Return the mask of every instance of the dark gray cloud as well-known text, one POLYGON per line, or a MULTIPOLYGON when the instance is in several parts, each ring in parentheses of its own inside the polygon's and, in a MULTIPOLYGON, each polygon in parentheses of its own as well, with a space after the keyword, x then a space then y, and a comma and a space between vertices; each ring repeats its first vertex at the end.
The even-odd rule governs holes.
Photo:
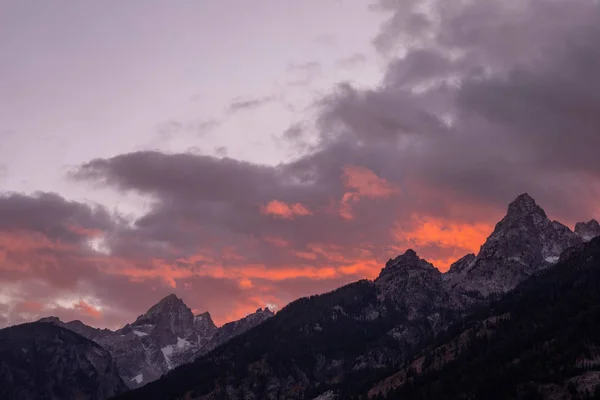
MULTIPOLYGON (((389 16, 374 44, 391 59, 380 84, 367 90, 343 83, 317 102, 319 143, 292 161, 271 166, 197 154, 130 153, 87 162, 71 174, 76 181, 100 183, 125 192, 135 192, 153 200, 151 210, 127 227, 105 212, 48 195, 10 198, 4 207, 6 219, 0 219, 0 228, 9 231, 16 225, 76 244, 82 241, 60 223, 72 219, 79 226, 106 231, 111 260, 98 257, 70 282, 98 295, 113 286, 123 293, 133 282, 139 290, 147 290, 143 303, 168 290, 171 283, 195 304, 225 308, 210 296, 234 308, 246 301, 285 301, 310 291, 309 285, 316 280, 318 292, 377 271, 386 259, 412 245, 425 257, 444 263, 477 249, 505 209, 507 203, 523 191, 531 193, 552 217, 571 223, 599 216, 600 162, 597 153, 600 143, 600 48, 596 43, 600 33, 600 4, 591 0, 434 1, 426 10, 419 1, 381 0, 376 8, 389 16), (200 292, 207 285, 211 287, 207 296, 200 292)), ((233 101, 230 111, 251 109, 273 100, 268 98, 233 101)), ((291 142, 302 139, 302 123, 284 131, 282 138, 291 142)), ((80 271, 75 265, 82 258, 64 255, 59 264, 80 271)))

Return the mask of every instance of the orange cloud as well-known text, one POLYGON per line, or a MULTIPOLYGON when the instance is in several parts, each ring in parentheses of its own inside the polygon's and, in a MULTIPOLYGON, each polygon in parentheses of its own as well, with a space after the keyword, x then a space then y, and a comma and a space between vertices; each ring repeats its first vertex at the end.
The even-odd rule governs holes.
POLYGON ((340 211, 340 216, 349 220, 353 219, 352 209, 350 203, 358 200, 364 197, 371 198, 384 197, 388 197, 399 192, 399 188, 386 180, 378 176, 371 170, 365 167, 348 165, 343 168, 342 178, 345 186, 349 191, 344 194, 341 202, 340 211))
POLYGON ((93 307, 82 300, 81 300, 73 306, 75 309, 80 311, 84 314, 97 319, 101 317, 103 313, 99 310, 93 307))
POLYGON ((17 311, 27 313, 38 313, 43 309, 43 305, 41 303, 32 301, 24 301, 24 302, 17 304, 16 309, 17 311))
POLYGON ((312 215, 312 212, 300 203, 288 204, 282 201, 276 200, 272 200, 265 206, 261 207, 261 212, 266 215, 273 215, 273 216, 285 219, 292 219, 298 216, 305 216, 312 215))
POLYGON ((239 286, 244 289, 248 289, 253 287, 253 284, 251 280, 246 278, 244 278, 239 281, 239 286))
POLYGON ((92 238, 101 237, 104 233, 104 232, 98 229, 90 229, 79 226, 72 224, 64 224, 65 228, 71 232, 84 237, 92 238))
POLYGON ((436 253, 430 251, 423 254, 429 261, 442 270, 446 269, 459 257, 470 252, 477 253, 480 247, 485 241, 493 229, 493 225, 486 223, 479 223, 467 224, 453 221, 433 219, 425 217, 415 217, 415 223, 417 228, 413 230, 405 230, 400 226, 396 225, 391 234, 401 243, 397 246, 402 248, 413 247, 432 247, 440 249, 451 250, 452 255, 448 257, 438 257, 441 252, 436 253))

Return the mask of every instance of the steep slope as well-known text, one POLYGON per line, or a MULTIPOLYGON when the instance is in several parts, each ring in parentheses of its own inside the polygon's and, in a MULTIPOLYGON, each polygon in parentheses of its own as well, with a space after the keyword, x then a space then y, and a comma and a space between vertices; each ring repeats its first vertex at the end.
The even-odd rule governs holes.
POLYGON ((89 326, 78 320, 71 321, 66 323, 61 321, 58 317, 46 317, 38 320, 37 322, 48 322, 63 327, 72 331, 91 340, 95 340, 100 338, 114 334, 114 332, 108 329, 100 329, 89 326))
POLYGON ((47 400, 92 399, 103 400, 128 389, 118 374, 116 366, 108 352, 95 343, 69 330, 50 323, 36 322, 11 327, 0 330, 0 398, 8 400, 29 400, 42 399, 47 400))
POLYGON ((399 372, 375 386, 370 393, 372 398, 395 386, 400 388, 388 392, 388 398, 415 399, 479 399, 536 398, 573 399, 600 393, 598 389, 600 382, 600 290, 600 237, 565 253, 559 263, 527 281, 499 301, 449 330, 425 351, 422 356, 399 372))
POLYGON ((193 363, 179 367, 157 382, 152 383, 123 397, 127 399, 199 398, 287 398, 292 399, 311 398, 343 385, 350 385, 353 391, 378 376, 384 376, 434 331, 452 319, 453 312, 442 286, 440 273, 430 264, 418 257, 414 251, 410 250, 403 255, 389 262, 375 282, 361 281, 345 286, 327 294, 300 299, 288 305, 277 314, 260 325, 200 358, 193 363))
POLYGON ((586 223, 584 222, 580 222, 575 225, 575 233, 582 238, 583 241, 589 241, 595 237, 600 236, 600 224, 596 220, 592 219, 586 223))
POLYGON ((208 312, 203 313, 195 316, 182 300, 171 294, 161 300, 133 322, 114 332, 107 329, 102 330, 88 326, 79 321, 63 322, 55 317, 44 318, 39 321, 49 322, 76 332, 89 339, 94 341, 110 352, 117 365, 119 373, 129 388, 135 388, 157 379, 173 368, 194 359, 200 351, 208 352, 236 336, 261 323, 274 314, 269 309, 260 309, 244 318, 217 328, 208 312))
POLYGON ((255 327, 274 315, 272 311, 267 308, 263 309, 259 308, 256 312, 245 317, 239 320, 230 322, 225 324, 221 327, 212 331, 213 334, 204 346, 200 347, 200 349, 190 357, 189 361, 193 361, 199 357, 206 354, 235 337, 255 327))
POLYGON ((533 274, 555 263, 565 249, 583 242, 580 237, 563 224, 549 219, 543 209, 527 194, 522 194, 509 204, 507 214, 496 226, 493 232, 488 238, 475 259, 459 260, 451 269, 444 281, 448 290, 453 292, 454 299, 467 305, 473 304, 480 299, 508 292, 533 274))
POLYGON ((442 274, 429 263, 420 259, 412 249, 388 263, 374 282, 363 281, 343 287, 333 292, 293 302, 262 325, 199 358, 192 364, 176 369, 160 381, 128 394, 123 398, 287 398, 291 399, 310 398, 336 390, 340 399, 367 390, 370 382, 395 370, 435 335, 443 332, 453 322, 468 313, 471 307, 483 307, 495 298, 505 294, 530 277, 554 265, 563 251, 574 246, 583 246, 584 240, 564 225, 548 219, 545 213, 529 195, 523 193, 508 206, 507 214, 498 224, 477 255, 470 254, 455 262, 448 273, 442 274))

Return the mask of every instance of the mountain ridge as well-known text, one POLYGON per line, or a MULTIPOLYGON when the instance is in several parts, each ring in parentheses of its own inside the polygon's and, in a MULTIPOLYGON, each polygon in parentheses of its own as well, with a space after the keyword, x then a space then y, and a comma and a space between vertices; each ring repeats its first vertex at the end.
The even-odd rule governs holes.
POLYGON ((79 321, 62 322, 58 317, 45 317, 38 321, 49 322, 77 333, 99 344, 113 356, 121 376, 129 388, 137 388, 160 377, 172 369, 186 362, 202 351, 207 352, 225 343, 232 338, 261 323, 268 318, 274 315, 271 311, 265 312, 261 309, 237 321, 233 321, 220 327, 215 325, 208 311, 195 315, 182 299, 171 293, 160 300, 130 323, 115 331, 90 327, 79 321))
POLYGON ((374 281, 361 281, 341 287, 331 292, 294 301, 280 311, 266 323, 188 364, 179 367, 160 380, 133 392, 123 395, 123 399, 157 399, 167 396, 174 398, 312 398, 332 390, 337 391, 339 398, 347 398, 347 394, 366 392, 369 384, 409 359, 425 343, 448 327, 454 321, 468 314, 473 306, 484 307, 498 297, 510 292, 520 283, 554 265, 565 250, 584 243, 583 239, 563 224, 549 219, 544 210, 525 192, 509 204, 506 215, 497 225, 477 254, 468 255, 458 260, 448 273, 442 273, 411 249, 388 262, 374 281), (237 365, 232 372, 230 365, 237 365))

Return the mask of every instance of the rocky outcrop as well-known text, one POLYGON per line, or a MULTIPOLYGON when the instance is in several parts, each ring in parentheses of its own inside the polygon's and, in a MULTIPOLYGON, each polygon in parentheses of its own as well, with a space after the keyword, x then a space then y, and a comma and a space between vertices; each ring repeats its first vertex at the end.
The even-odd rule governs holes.
POLYGON ((103 400, 114 396, 128 389, 119 375, 111 354, 96 343, 68 329, 58 326, 53 323, 36 322, 11 327, 0 330, 0 399, 39 400, 69 400, 82 399, 103 400))
POLYGON ((225 324, 220 328, 214 331, 214 334, 209 341, 189 358, 190 362, 203 355, 204 355, 235 337, 257 326, 275 314, 268 308, 264 309, 260 308, 255 312, 239 320, 230 322, 225 324))
POLYGON ((157 379, 170 370, 203 354, 254 327, 273 315, 269 309, 260 310, 240 320, 228 323, 219 328, 214 323, 209 313, 205 312, 195 316, 180 298, 172 294, 161 300, 133 322, 116 331, 97 329, 86 325, 79 321, 63 322, 56 317, 48 317, 40 320, 72 330, 97 343, 110 352, 117 365, 119 373, 128 387, 137 388, 157 379))
POLYGON ((566 249, 582 242, 581 238, 564 225, 556 221, 551 221, 541 207, 527 194, 522 194, 509 204, 506 216, 497 225, 474 260, 471 256, 468 265, 463 261, 459 261, 452 272, 445 281, 446 289, 456 292, 454 297, 467 305, 481 297, 505 293, 514 288, 520 283, 537 272, 557 262, 562 252, 566 249))
POLYGON ((586 223, 584 222, 580 222, 575 225, 575 233, 580 237, 581 237, 584 242, 587 242, 596 237, 600 235, 600 225, 597 220, 592 219, 586 223))

